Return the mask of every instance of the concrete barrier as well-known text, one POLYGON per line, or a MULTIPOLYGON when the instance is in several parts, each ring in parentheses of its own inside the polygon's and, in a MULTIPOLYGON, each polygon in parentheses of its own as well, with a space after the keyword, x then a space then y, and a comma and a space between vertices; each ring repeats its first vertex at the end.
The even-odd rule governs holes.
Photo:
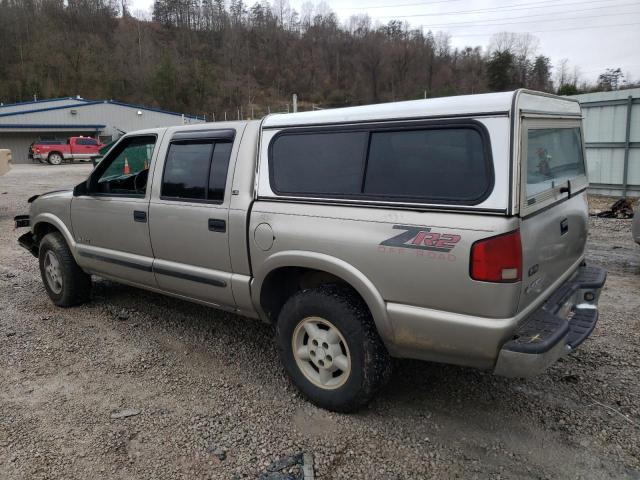
POLYGON ((0 176, 6 174, 11 168, 12 159, 12 155, 11 150, 7 149, 0 149, 0 176))

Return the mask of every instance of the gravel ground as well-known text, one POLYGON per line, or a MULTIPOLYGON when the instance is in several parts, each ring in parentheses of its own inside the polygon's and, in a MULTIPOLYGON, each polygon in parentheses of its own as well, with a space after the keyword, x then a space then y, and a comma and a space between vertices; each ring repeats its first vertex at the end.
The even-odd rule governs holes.
POLYGON ((317 479, 518 478, 640 478, 640 294, 640 250, 630 241, 630 221, 592 218, 587 256, 610 271, 601 300, 601 318, 593 336, 576 351, 533 380, 512 380, 469 369, 410 361, 398 361, 390 384, 365 411, 350 416, 321 411, 300 398, 289 384, 278 361, 270 328, 262 323, 97 279, 91 304, 71 309, 54 308, 45 294, 35 260, 17 245, 11 218, 27 211, 26 199, 33 194, 81 182, 91 168, 86 165, 60 166, 17 166, 0 180, 0 469, 1 479, 103 479, 296 478, 300 471, 300 453, 313 454, 317 479))

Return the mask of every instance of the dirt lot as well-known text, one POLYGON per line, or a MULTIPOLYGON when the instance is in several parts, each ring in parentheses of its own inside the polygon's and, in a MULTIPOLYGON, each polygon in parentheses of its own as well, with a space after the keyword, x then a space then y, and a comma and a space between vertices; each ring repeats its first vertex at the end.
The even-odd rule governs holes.
POLYGON ((518 478, 640 478, 640 250, 630 240, 630 221, 592 218, 588 257, 609 269, 609 278, 601 299, 601 319, 592 337, 573 355, 559 362, 543 375, 529 380, 512 380, 469 369, 399 360, 391 383, 367 409, 356 415, 332 414, 314 407, 297 396, 281 369, 268 325, 97 279, 91 304, 68 310, 54 308, 44 291, 35 259, 17 245, 11 218, 28 210, 26 200, 30 195, 77 183, 90 171, 87 165, 66 166, 18 166, 0 180, 0 479, 107 479, 286 478, 285 474, 265 473, 273 461, 304 452, 313 454, 317 479, 518 478), (125 418, 111 418, 122 413, 136 414, 125 418))

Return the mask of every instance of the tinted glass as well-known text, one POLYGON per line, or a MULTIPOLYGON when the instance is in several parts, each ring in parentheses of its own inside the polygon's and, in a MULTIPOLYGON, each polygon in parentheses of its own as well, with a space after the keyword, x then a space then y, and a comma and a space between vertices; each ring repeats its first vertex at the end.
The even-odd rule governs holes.
POLYGON ((270 168, 272 179, 272 187, 278 192, 297 194, 352 194, 361 192, 367 132, 340 132, 338 133, 320 133, 286 134, 277 137, 272 145, 270 168))
POLYGON ((78 138, 76 142, 76 144, 81 145, 97 145, 97 141, 93 139, 89 138, 78 138))
POLYGON ((166 197, 205 200, 206 196, 209 174, 209 169, 213 147, 213 143, 171 143, 165 164, 161 196, 166 197))
POLYGON ((481 135, 477 130, 469 128, 447 128, 406 131, 372 132, 364 191, 366 196, 381 196, 414 199, 427 199, 446 202, 470 202, 482 198, 491 186, 492 173, 485 157, 481 135))
POLYGON ((156 139, 154 135, 144 137, 134 137, 124 140, 116 148, 111 155, 101 162, 100 169, 105 168, 100 175, 94 187, 96 193, 129 194, 145 194, 148 171, 156 139))
POLYGON ((233 143, 217 143, 215 145, 210 173, 209 180, 209 195, 207 199, 222 202, 224 198, 224 193, 230 156, 233 143))
POLYGON ((580 128, 550 128, 546 129, 528 129, 527 156, 527 180, 526 191, 528 199, 534 197, 538 194, 560 185, 573 178, 585 174, 585 169, 582 151, 580 128))

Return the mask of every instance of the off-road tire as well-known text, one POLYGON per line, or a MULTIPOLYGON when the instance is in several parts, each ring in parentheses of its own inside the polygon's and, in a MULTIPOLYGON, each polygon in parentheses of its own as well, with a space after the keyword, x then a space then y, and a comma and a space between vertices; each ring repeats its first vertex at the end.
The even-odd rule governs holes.
POLYGON ((53 232, 44 236, 40 243, 39 250, 39 262, 40 270, 43 282, 48 295, 55 305, 62 307, 69 307, 81 304, 89 300, 91 288, 91 276, 82 271, 75 261, 71 252, 66 242, 61 234, 57 232, 53 232), (48 252, 52 252, 59 263, 59 269, 62 280, 62 287, 60 292, 55 292, 50 285, 45 269, 45 259, 48 252))
POLYGON ((300 392, 315 405, 328 410, 346 413, 355 411, 366 405, 389 378, 391 370, 391 360, 378 334, 367 305, 356 293, 340 285, 323 285, 318 287, 299 291, 289 298, 279 313, 276 328, 276 337, 280 355, 287 374, 300 392), (293 350, 294 334, 299 323, 310 317, 319 317, 327 320, 337 328, 347 344, 350 356, 350 372, 345 383, 335 389, 326 389, 313 384, 299 367, 293 350))

